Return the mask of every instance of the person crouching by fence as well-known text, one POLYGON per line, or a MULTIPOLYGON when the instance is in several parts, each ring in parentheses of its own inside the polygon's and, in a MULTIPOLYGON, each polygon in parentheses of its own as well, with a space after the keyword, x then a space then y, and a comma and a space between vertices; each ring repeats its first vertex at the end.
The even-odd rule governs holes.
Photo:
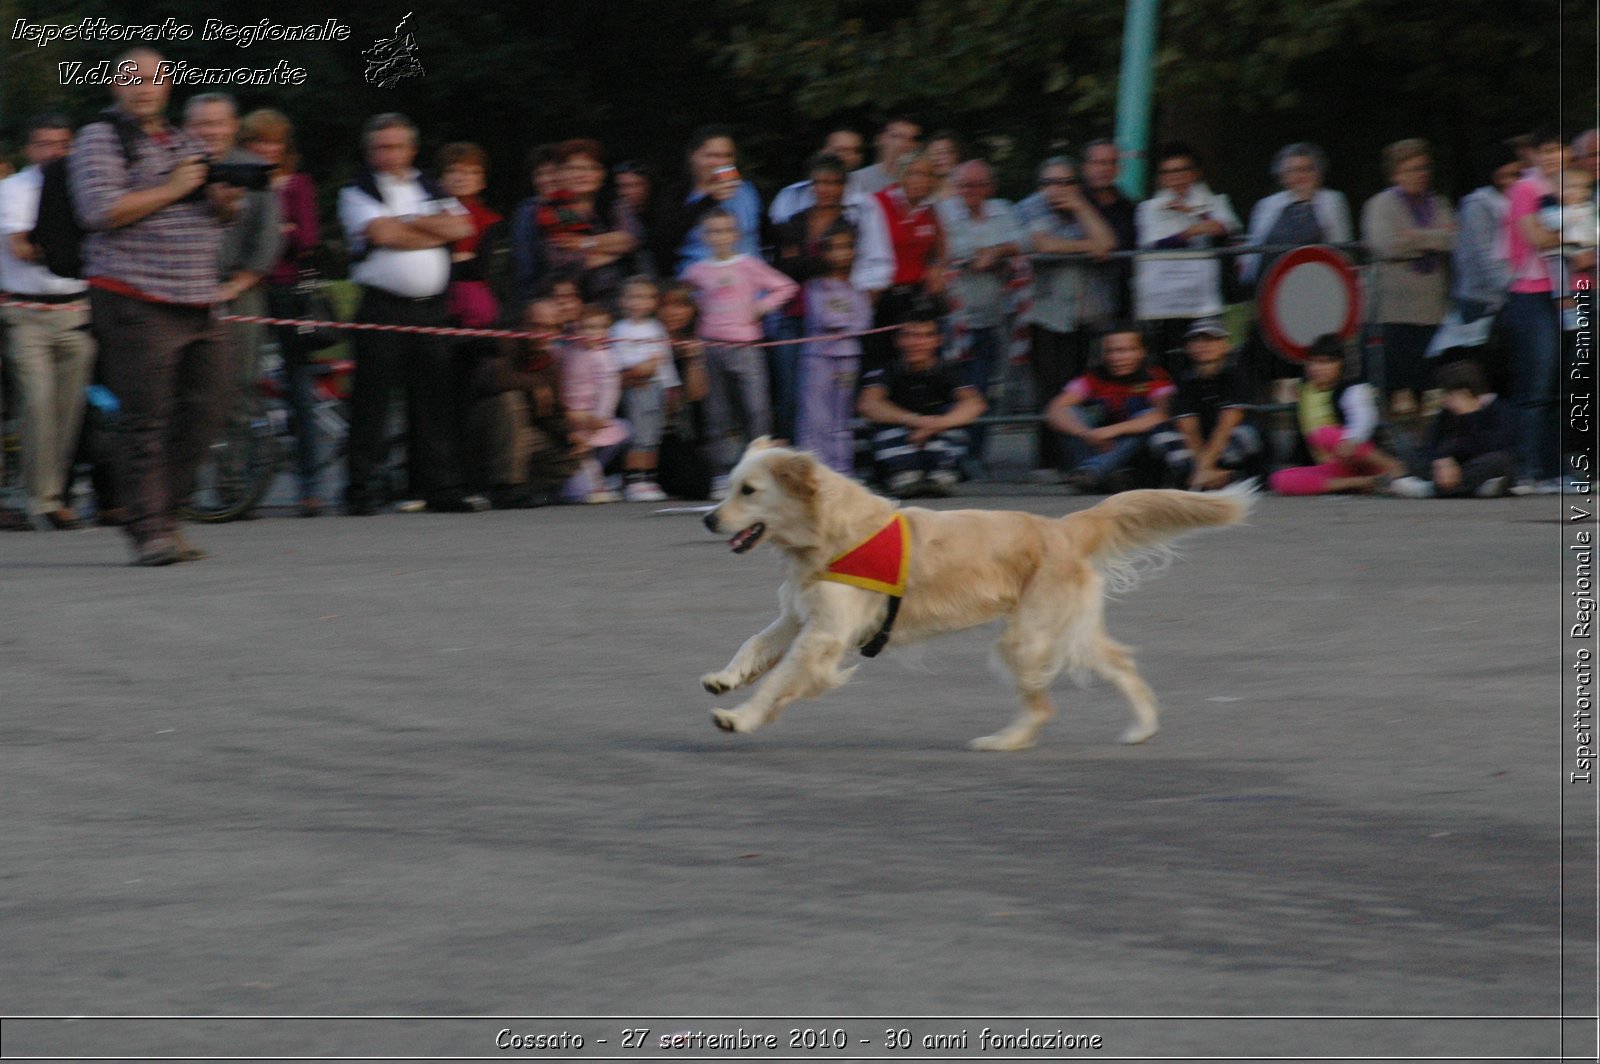
POLYGON ((1185 345, 1190 364, 1178 379, 1171 422, 1152 437, 1152 443, 1162 454, 1174 486, 1195 490, 1221 489, 1258 462, 1263 447, 1259 430, 1250 422, 1251 404, 1245 373, 1230 357, 1228 331, 1220 319, 1206 318, 1194 322, 1186 332, 1185 345))
POLYGON ((1167 421, 1169 406, 1176 390, 1163 368, 1149 366, 1142 332, 1129 322, 1109 326, 1101 338, 1100 358, 1087 372, 1071 381, 1047 406, 1044 414, 1051 429, 1064 434, 1075 465, 1066 478, 1069 487, 1080 493, 1116 492, 1137 486, 1143 461, 1148 457, 1152 436, 1167 421))
POLYGON ((1484 371, 1473 361, 1460 361, 1441 368, 1434 383, 1442 391, 1442 409, 1435 417, 1429 434, 1428 455, 1430 460, 1429 477, 1400 477, 1391 484, 1392 494, 1415 498, 1498 497, 1507 493, 1515 473, 1516 416, 1510 405, 1488 391, 1484 371))
POLYGON ((578 460, 577 469, 563 489, 564 502, 600 504, 622 501, 622 495, 611 486, 607 478, 621 468, 632 434, 629 422, 616 417, 622 390, 622 376, 610 352, 611 314, 600 305, 584 305, 577 320, 576 340, 561 347, 561 394, 574 453, 578 460))
POLYGON ((489 487, 487 494, 493 509, 524 509, 556 503, 560 488, 578 467, 569 449, 567 420, 560 399, 560 364, 553 337, 561 333, 560 310, 552 299, 534 299, 527 307, 521 326, 541 336, 523 339, 500 338, 495 341, 494 354, 475 366, 473 422, 484 463, 480 476, 489 487))
POLYGON ((857 412, 872 423, 871 445, 877 480, 891 493, 902 498, 948 496, 961 477, 957 467, 967 452, 968 427, 987 410, 986 400, 968 380, 962 368, 940 361, 939 309, 931 299, 914 301, 893 340, 899 357, 891 367, 870 369, 863 376, 857 412))
POLYGON ((1331 333, 1314 340, 1305 354, 1305 378, 1299 388, 1297 418, 1306 451, 1316 464, 1278 470, 1268 478, 1271 489, 1281 495, 1315 495, 1346 492, 1363 493, 1386 489, 1391 479, 1404 473, 1402 463, 1375 445, 1371 438, 1379 423, 1374 390, 1364 381, 1344 381, 1345 361, 1344 342, 1331 333))

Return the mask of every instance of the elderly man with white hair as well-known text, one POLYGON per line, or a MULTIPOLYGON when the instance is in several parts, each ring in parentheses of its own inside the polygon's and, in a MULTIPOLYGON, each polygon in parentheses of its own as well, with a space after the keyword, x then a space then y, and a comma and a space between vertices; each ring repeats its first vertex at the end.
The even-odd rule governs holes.
MULTIPOLYGON (((952 309, 964 327, 967 345, 968 383, 986 398, 1003 343, 1008 291, 1006 281, 1007 261, 1022 252, 1023 234, 1010 202, 992 196, 995 185, 992 169, 985 161, 971 160, 959 165, 953 174, 956 196, 940 201, 936 209, 945 237, 946 257, 955 271, 952 309)), ((974 425, 965 471, 972 480, 982 476, 983 427, 974 425)))

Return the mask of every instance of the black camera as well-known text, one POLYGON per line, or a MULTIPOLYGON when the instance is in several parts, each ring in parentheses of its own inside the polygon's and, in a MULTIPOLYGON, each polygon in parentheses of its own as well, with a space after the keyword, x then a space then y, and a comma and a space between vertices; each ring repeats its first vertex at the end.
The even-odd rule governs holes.
POLYGON ((205 184, 218 183, 251 191, 260 191, 268 188, 273 165, 265 163, 239 162, 208 162, 205 184))

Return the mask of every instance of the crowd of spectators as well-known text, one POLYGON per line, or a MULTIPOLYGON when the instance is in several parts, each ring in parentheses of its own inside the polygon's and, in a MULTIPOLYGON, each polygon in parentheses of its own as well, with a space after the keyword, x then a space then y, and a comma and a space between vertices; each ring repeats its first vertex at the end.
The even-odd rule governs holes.
POLYGON ((1432 188, 1432 149, 1420 138, 1389 144, 1380 161, 1390 185, 1361 206, 1359 231, 1319 146, 1290 143, 1269 164, 1282 189, 1254 204, 1245 227, 1228 196, 1207 185, 1196 150, 1174 142, 1151 153, 1155 192, 1137 203, 1118 189, 1119 150, 1103 138, 1039 163, 1035 188, 1015 204, 998 196, 993 167, 958 136, 895 115, 867 142, 858 129, 830 129, 799 179, 767 201, 740 170, 734 130, 706 125, 687 142, 681 181, 585 137, 534 147, 527 159, 528 194, 503 215, 491 207, 489 154, 458 141, 424 159, 421 132, 401 114, 374 115, 359 133, 364 169, 337 194, 337 219, 318 219, 315 189, 296 154, 292 119, 270 108, 242 116, 230 96, 210 92, 185 101, 181 127, 168 123, 168 85, 115 85, 112 108, 75 132, 61 116, 42 115, 28 128, 25 169, 0 184, 0 288, 28 306, 7 306, 6 381, 20 419, 27 514, 5 514, 12 527, 65 530, 81 525, 65 484, 85 448, 85 387, 99 382, 121 406, 108 470, 96 480, 97 519, 126 527, 138 565, 202 558, 179 521, 208 444, 256 386, 268 340, 277 352, 294 435, 299 514, 326 512, 311 388, 317 328, 221 322, 222 315, 314 317, 305 281, 328 220, 335 221, 359 297, 353 321, 384 326, 493 326, 540 331, 540 338, 462 339, 402 330, 356 330, 342 513, 363 517, 390 505, 446 512, 719 495, 745 442, 763 434, 799 441, 834 468, 904 497, 949 494, 960 480, 988 476, 985 414, 1020 361, 1038 413, 1036 475, 1085 494, 1155 483, 1206 491, 1261 473, 1283 494, 1359 491, 1450 495, 1556 491, 1563 447, 1555 404, 1557 382, 1576 344, 1571 294, 1594 278, 1596 133, 1567 145, 1553 132, 1509 141, 1458 208, 1432 188), (1247 326, 1235 337, 1224 315, 1289 246, 1341 244, 1372 265, 1368 342, 1329 335, 1314 344, 1291 396, 1304 464, 1273 470, 1258 410, 1274 379, 1299 374, 1247 326), (62 168, 84 234, 82 279, 51 272, 33 235, 50 166, 62 168), (382 481, 394 397, 404 399, 405 490, 382 481), (213 163, 259 165, 266 178, 249 188, 213 177, 213 163), (1243 245, 1260 254, 1148 255, 1243 245))

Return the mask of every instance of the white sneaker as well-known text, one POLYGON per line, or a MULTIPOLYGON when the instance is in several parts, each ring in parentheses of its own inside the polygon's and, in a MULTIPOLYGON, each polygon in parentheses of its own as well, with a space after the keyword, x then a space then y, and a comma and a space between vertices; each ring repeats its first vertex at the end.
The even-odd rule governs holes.
POLYGON ((658 502, 667 500, 668 496, 654 481, 638 481, 624 485, 622 496, 625 502, 658 502))
POLYGON ((960 474, 954 470, 941 469, 933 472, 927 478, 930 489, 942 496, 949 496, 960 479, 960 474))
POLYGON ((1551 495, 1560 494, 1562 487, 1562 483, 1559 477, 1536 481, 1532 486, 1532 494, 1539 495, 1551 495))
POLYGON ((919 471, 904 471, 891 475, 887 483, 888 490, 893 494, 903 496, 920 488, 923 480, 923 474, 919 471))
POLYGON ((713 501, 722 501, 728 496, 729 475, 720 473, 712 478, 710 496, 713 501))
POLYGON ((1389 486, 1389 494, 1399 497, 1416 499, 1433 497, 1435 493, 1434 485, 1430 482, 1414 476, 1403 476, 1393 480, 1389 486))
POLYGON ((1478 498, 1497 498, 1506 493, 1506 477, 1493 477, 1483 482, 1474 492, 1474 496, 1478 498))

